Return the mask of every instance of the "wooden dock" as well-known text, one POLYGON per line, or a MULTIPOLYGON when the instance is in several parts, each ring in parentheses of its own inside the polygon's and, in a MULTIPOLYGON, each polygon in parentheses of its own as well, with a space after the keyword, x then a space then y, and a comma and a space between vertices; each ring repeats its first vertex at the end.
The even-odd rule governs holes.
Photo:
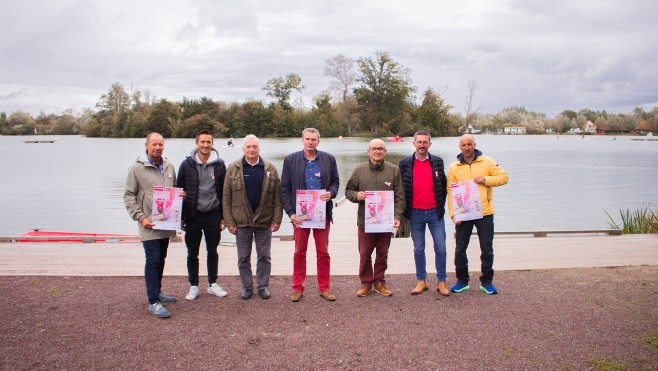
MULTIPOLYGON (((544 238, 535 238, 528 234, 498 234, 494 242, 495 259, 494 266, 495 270, 513 270, 624 266, 631 265, 658 265, 658 234, 609 236, 598 234, 565 234, 549 235, 544 238)), ((109 242, 103 243, 0 243, 0 275, 110 276, 143 276, 144 252, 140 243, 109 242)), ((348 201, 340 204, 335 210, 330 236, 331 275, 358 275, 359 254, 357 244, 356 205, 348 201)), ((408 238, 394 238, 390 246, 387 274, 409 274, 415 272, 412 240, 408 238)), ((292 274, 294 242, 276 238, 272 239, 272 274, 276 276, 288 276, 292 274)), ((166 275, 187 276, 186 261, 187 250, 183 242, 171 242, 165 270, 166 275)), ((238 275, 236 249, 234 239, 224 238, 219 249, 219 275, 238 275)), ((477 237, 474 233, 468 252, 471 271, 479 270, 479 249, 477 237)), ((316 275, 314 242, 311 236, 307 256, 307 275, 316 275)), ((447 272, 454 272, 454 238, 447 238, 448 261, 447 272)), ((426 249, 428 273, 435 273, 432 262, 434 254, 430 246, 426 249)), ((200 265, 205 273, 205 254, 202 246, 200 265)), ((255 252, 252 252, 252 265, 255 269, 255 252)), ((428 243, 432 239, 428 234, 428 243)), ((227 231, 222 235, 227 238, 227 231)))

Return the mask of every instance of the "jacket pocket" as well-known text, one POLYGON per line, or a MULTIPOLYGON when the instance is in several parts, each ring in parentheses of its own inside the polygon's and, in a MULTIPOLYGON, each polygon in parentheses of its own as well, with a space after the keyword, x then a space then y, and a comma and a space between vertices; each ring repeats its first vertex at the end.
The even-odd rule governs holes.
POLYGON ((230 179, 230 186, 231 190, 242 190, 243 186, 242 185, 242 178, 240 177, 233 177, 231 178, 230 179))

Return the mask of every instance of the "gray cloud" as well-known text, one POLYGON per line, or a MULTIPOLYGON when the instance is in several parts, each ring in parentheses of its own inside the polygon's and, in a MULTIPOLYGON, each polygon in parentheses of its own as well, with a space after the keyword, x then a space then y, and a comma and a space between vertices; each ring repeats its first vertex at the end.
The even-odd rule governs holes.
POLYGON ((113 82, 154 93, 157 97, 172 99, 208 97, 216 100, 241 102, 248 98, 267 99, 261 89, 269 79, 293 72, 300 75, 306 88, 302 96, 309 107, 312 98, 328 88, 330 82, 322 73, 325 61, 338 53, 354 58, 373 56, 376 51, 385 51, 410 70, 419 95, 429 86, 447 88, 444 99, 458 111, 462 110, 468 81, 473 79, 479 84, 476 100, 482 102, 481 112, 495 112, 514 105, 552 115, 565 109, 587 108, 629 113, 636 105, 648 108, 658 105, 658 54, 654 49, 658 38, 657 11, 652 1, 646 0, 588 2, 583 0, 547 2, 513 0, 492 2, 485 0, 440 2, 425 0, 412 2, 350 1, 313 2, 303 1, 196 1, 165 3, 154 1, 94 1, 48 2, 31 0, 3 3, 4 18, 0 26, 0 110, 10 112, 20 109, 34 114, 92 107, 113 82))

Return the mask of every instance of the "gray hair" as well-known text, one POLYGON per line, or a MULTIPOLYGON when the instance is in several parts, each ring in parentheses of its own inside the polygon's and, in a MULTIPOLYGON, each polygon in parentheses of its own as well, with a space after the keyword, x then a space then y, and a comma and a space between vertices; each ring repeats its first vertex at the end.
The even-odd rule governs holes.
POLYGON ((320 133, 317 129, 313 128, 305 128, 302 132, 302 136, 303 138, 304 134, 309 133, 316 134, 319 141, 320 137, 320 133))
POLYGON ((160 133, 156 132, 150 132, 146 137, 145 143, 148 144, 149 140, 152 136, 159 136, 163 138, 164 141, 164 138, 160 133))
POLYGON ((252 134, 248 134, 250 135, 245 136, 243 143, 247 143, 248 142, 255 141, 260 147, 260 141, 258 137, 252 134))

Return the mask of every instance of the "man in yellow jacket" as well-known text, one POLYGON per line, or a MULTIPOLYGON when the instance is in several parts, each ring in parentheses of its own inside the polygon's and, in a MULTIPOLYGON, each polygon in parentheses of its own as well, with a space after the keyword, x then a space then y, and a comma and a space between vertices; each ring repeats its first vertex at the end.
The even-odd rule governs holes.
POLYGON ((480 289, 487 294, 497 294, 497 290, 492 282, 494 273, 493 266, 494 255, 493 250, 494 224, 493 187, 505 185, 508 181, 508 174, 492 158, 482 155, 482 152, 476 149, 476 143, 473 135, 465 134, 460 138, 459 145, 461 153, 457 156, 458 160, 450 165, 447 176, 447 201, 451 218, 455 224, 456 238, 455 264, 457 283, 450 288, 452 292, 459 293, 470 289, 469 282, 468 261, 466 252, 474 225, 477 229, 481 251, 481 268, 482 274, 480 278, 481 284, 480 289), (483 218, 465 221, 456 221, 452 199, 451 184, 461 181, 472 180, 478 185, 483 218))

